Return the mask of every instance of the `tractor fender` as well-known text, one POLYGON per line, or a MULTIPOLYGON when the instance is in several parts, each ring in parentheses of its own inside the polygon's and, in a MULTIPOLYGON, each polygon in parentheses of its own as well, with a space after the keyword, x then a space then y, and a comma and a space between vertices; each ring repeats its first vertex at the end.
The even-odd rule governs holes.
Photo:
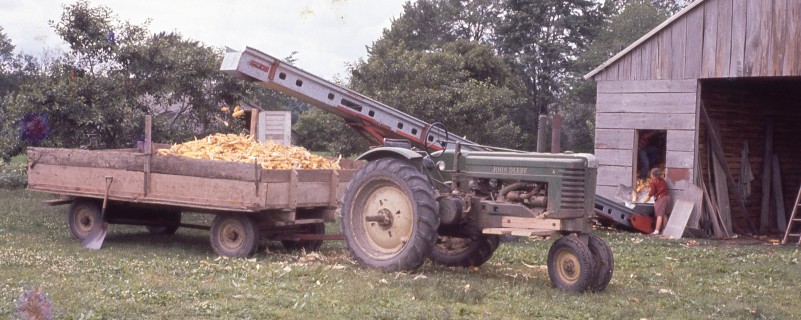
POLYGON ((366 152, 357 158, 357 160, 362 160, 371 161, 382 158, 391 158, 404 159, 412 161, 416 161, 423 158, 423 156, 416 152, 409 149, 404 148, 390 147, 379 147, 370 150, 366 152))

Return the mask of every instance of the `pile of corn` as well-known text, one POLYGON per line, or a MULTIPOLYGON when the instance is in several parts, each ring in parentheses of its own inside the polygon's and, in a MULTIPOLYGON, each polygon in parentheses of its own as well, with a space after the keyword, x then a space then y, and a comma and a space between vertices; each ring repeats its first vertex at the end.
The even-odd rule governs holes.
POLYGON ((339 160, 334 161, 312 154, 302 147, 288 146, 270 141, 263 145, 249 136, 230 134, 213 134, 202 139, 174 145, 169 149, 159 149, 158 154, 164 156, 178 156, 197 159, 218 160, 248 163, 258 163, 265 169, 340 169, 339 160))

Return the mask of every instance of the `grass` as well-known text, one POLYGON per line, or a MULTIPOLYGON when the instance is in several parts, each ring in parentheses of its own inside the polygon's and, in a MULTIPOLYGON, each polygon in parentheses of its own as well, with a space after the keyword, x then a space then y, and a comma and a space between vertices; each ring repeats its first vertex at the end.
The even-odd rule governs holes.
MULTIPOLYGON (((610 243, 615 255, 615 275, 606 291, 595 294, 571 294, 551 288, 544 265, 550 241, 527 240, 502 245, 486 265, 472 270, 437 267, 427 264, 415 273, 385 273, 357 267, 349 258, 342 242, 327 241, 317 253, 287 253, 277 243, 270 243, 251 259, 228 259, 215 256, 208 242, 208 232, 181 228, 175 236, 148 235, 143 227, 113 225, 101 251, 83 250, 66 228, 66 207, 47 207, 39 203, 50 196, 19 190, 0 190, 0 270, 0 318, 14 318, 18 297, 36 287, 52 300, 54 317, 60 319, 362 319, 641 319, 723 319, 790 319, 799 317, 797 301, 801 272, 799 247, 770 245, 752 242, 728 242, 704 240, 664 240, 642 235, 603 230, 598 233, 610 243)), ((192 222, 206 223, 208 216, 191 216, 192 222)))

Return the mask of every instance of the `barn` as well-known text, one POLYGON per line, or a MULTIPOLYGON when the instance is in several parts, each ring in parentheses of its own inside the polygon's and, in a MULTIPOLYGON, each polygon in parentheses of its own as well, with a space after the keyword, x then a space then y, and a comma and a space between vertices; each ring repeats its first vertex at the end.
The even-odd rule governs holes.
POLYGON ((703 194, 704 203, 696 202, 696 207, 703 207, 689 223, 692 227, 723 228, 714 234, 748 233, 782 234, 801 187, 801 0, 697 0, 658 26, 586 75, 597 82, 595 150, 599 162, 597 194, 613 198, 622 186, 634 186, 642 172, 654 166, 662 166, 674 200, 694 194, 703 194))

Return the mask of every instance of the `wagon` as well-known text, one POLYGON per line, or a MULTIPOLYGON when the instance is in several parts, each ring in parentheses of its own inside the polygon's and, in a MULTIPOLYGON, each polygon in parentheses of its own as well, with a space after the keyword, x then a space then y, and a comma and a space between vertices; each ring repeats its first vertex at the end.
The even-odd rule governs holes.
POLYGON ((243 163, 185 158, 155 154, 144 147, 128 149, 92 150, 31 147, 27 149, 28 164, 28 189, 59 195, 58 199, 47 202, 52 205, 69 204, 67 224, 72 235, 78 239, 84 239, 101 223, 145 226, 152 233, 171 234, 181 227, 210 230, 210 240, 214 251, 223 256, 244 257, 255 253, 261 239, 278 240, 288 249, 316 250, 324 239, 337 239, 339 235, 325 235, 325 222, 334 221, 339 199, 355 170, 356 162, 342 161, 341 166, 349 169, 333 170, 324 169, 272 170, 263 169, 258 163, 243 163), (183 224, 181 220, 183 212, 215 215, 210 226, 183 224), (101 206, 107 198, 107 208, 104 215, 101 206))

